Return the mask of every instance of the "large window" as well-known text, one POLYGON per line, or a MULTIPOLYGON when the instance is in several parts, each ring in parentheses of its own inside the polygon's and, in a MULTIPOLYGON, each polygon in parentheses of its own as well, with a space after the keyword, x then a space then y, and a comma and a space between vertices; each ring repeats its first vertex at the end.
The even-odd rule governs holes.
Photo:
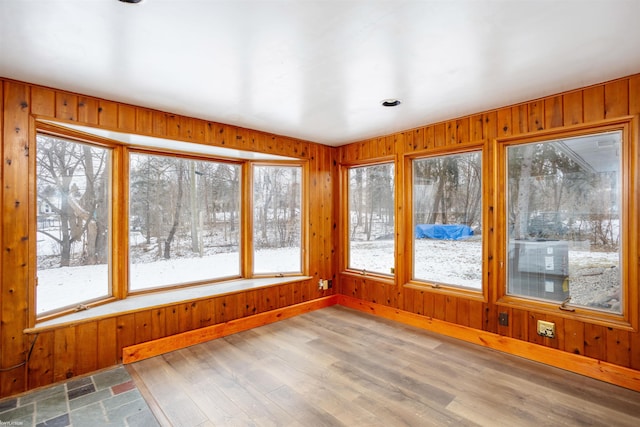
POLYGON ((506 215, 508 219, 508 271, 507 290, 510 295, 547 301, 619 314, 622 310, 624 292, 621 285, 621 248, 625 212, 623 208, 621 172, 622 132, 616 131, 569 138, 565 138, 507 147, 507 196, 506 215))
POLYGON ((269 165, 254 165, 253 180, 253 265, 255 274, 292 273, 301 272, 302 268, 301 259, 301 215, 302 211, 301 200, 301 167, 297 166, 269 165))
POLYGON ((478 290, 482 288, 482 211, 481 152, 464 153, 438 156, 413 160, 413 279, 434 284, 443 284, 478 290))
POLYGON ((395 263, 395 244, 394 231, 395 219, 394 192, 394 165, 390 163, 353 167, 348 170, 348 239, 349 243, 347 269, 389 275, 394 271, 395 263))
POLYGON ((150 288, 240 276, 240 185, 241 167, 234 163, 186 159, 181 157, 150 154, 130 153, 129 172, 130 179, 129 212, 129 290, 134 291, 150 288))
POLYGON ((40 315, 88 303, 111 295, 110 273, 109 269, 111 216, 111 149, 77 142, 73 140, 45 134, 38 134, 36 140, 36 158, 37 228, 36 262, 38 281, 36 292, 37 313, 40 315))
POLYGON ((35 286, 36 319, 42 321, 71 312, 125 298, 129 295, 196 285, 208 285, 234 279, 304 274, 304 165, 294 158, 108 131, 75 125, 39 122, 36 137, 36 160, 33 164, 36 221, 35 264, 37 279, 35 286))

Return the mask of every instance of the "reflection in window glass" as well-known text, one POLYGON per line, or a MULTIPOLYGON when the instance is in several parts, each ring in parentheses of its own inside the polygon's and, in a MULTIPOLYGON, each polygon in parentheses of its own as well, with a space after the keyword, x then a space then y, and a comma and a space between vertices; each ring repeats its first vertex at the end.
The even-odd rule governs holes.
POLYGON ((37 152, 36 166, 37 216, 37 256, 38 284, 37 289, 37 315, 85 303, 109 296, 111 292, 109 275, 110 219, 110 170, 111 150, 39 133, 36 140, 37 152))
POLYGON ((621 226, 621 157, 621 132, 613 132, 587 136, 508 147, 508 294, 558 302, 568 300, 569 304, 617 313, 621 312, 620 248, 621 226))
POLYGON ((348 268, 358 270, 383 274, 391 274, 395 265, 394 210, 394 165, 390 163, 368 166, 354 167, 348 170, 349 187, 348 191, 349 209, 349 241, 348 268))
POLYGON ((254 273, 258 274, 281 273, 298 273, 302 271, 301 258, 301 166, 255 166, 253 171, 254 177, 253 210, 253 227, 254 273))
POLYGON ((413 160, 413 222, 414 228, 413 279, 474 289, 482 289, 482 255, 481 220, 482 198, 481 173, 481 152, 473 152, 413 160))
POLYGON ((178 157, 132 153, 130 159, 129 236, 129 287, 130 291, 237 276, 240 274, 240 166, 228 163, 186 159, 178 157))

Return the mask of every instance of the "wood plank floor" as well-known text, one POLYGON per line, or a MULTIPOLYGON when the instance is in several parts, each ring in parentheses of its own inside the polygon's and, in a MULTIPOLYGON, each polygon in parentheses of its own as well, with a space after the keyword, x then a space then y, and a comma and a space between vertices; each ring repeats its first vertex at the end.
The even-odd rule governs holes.
POLYGON ((334 306, 279 322, 132 364, 128 366, 133 378, 161 424, 169 426, 426 426, 640 426, 640 393, 513 356, 452 339, 338 306, 334 306))

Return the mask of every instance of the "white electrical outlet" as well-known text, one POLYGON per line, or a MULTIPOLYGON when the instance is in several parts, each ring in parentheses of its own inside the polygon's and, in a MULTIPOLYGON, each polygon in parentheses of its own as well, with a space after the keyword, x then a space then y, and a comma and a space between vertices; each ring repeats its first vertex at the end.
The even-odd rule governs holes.
POLYGON ((555 323, 541 320, 538 320, 537 325, 537 331, 538 335, 549 338, 555 338, 555 323))

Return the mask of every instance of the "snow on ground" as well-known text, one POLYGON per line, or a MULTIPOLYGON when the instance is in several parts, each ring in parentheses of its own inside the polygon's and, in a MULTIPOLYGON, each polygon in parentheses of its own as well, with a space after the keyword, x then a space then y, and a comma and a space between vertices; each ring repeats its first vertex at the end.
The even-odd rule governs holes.
MULTIPOLYGON (((163 259, 158 261, 141 264, 134 264, 130 270, 131 291, 137 291, 157 287, 239 275, 240 263, 238 253, 222 253, 220 254, 201 257, 163 259)), ((37 314, 97 299, 108 295, 108 266, 104 265, 53 268, 38 271, 37 314)), ((300 251, 296 248, 284 248, 258 251, 259 255, 255 257, 255 270, 261 272, 277 271, 282 272, 299 270, 300 251)))
MULTIPOLYGON (((457 241, 421 239, 415 241, 416 254, 415 277, 434 282, 457 285, 480 290, 482 274, 481 264, 482 256, 480 238, 457 241)), ((239 275, 239 255, 232 252, 192 258, 176 258, 134 265, 130 272, 133 291, 159 286, 178 284, 239 275)), ((592 252, 588 250, 569 250, 570 289, 573 303, 618 311, 620 306, 600 299, 614 295, 619 288, 619 270, 618 254, 609 252, 592 252)), ((38 300, 38 313, 76 304, 105 296, 108 292, 106 278, 109 270, 106 265, 54 268, 39 271, 38 300)), ((394 264, 394 240, 378 240, 366 242, 352 242, 350 266, 354 268, 389 274, 394 264)), ((300 258, 299 249, 287 249, 262 250, 256 258, 256 271, 292 271, 300 258)))

